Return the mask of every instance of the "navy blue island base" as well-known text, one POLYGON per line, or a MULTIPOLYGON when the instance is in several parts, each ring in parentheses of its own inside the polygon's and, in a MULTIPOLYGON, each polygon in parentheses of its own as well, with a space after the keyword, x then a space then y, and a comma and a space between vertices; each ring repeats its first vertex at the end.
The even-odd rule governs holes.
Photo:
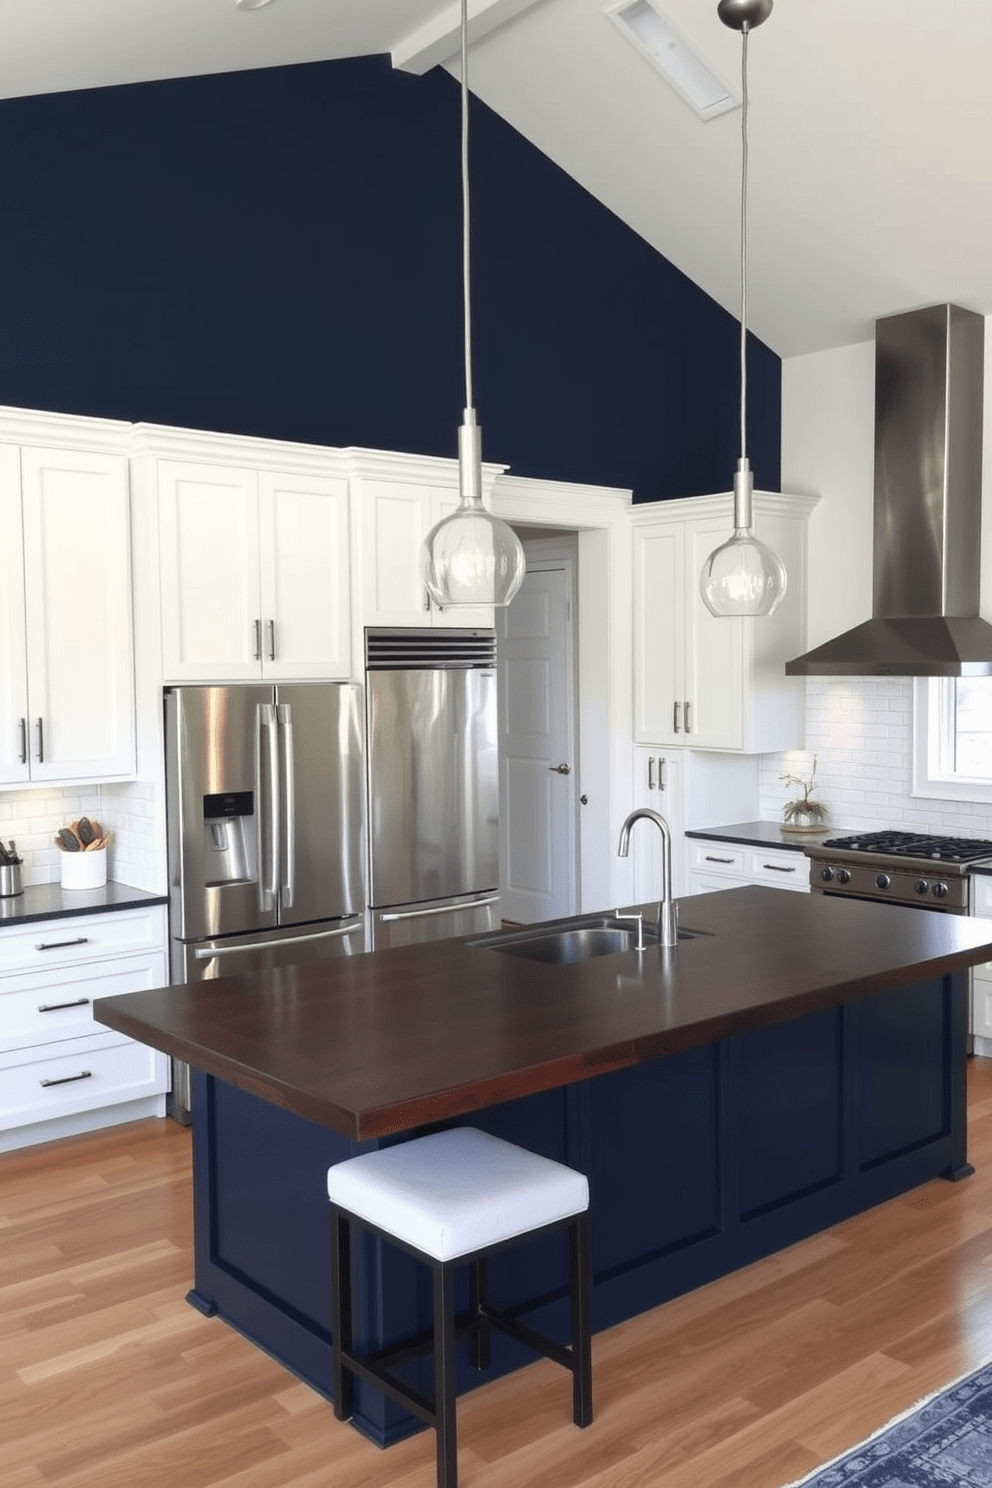
MULTIPOLYGON (((587 1173, 591 1192, 594 1330, 602 1330, 939 1175, 953 1179, 969 1173, 966 1151, 967 970, 957 970, 761 1026, 675 1052, 362 1143, 209 1074, 194 1078, 195 1278, 190 1300, 206 1314, 217 1314, 328 1397, 331 1372, 327 1167, 355 1153, 455 1124, 472 1124, 587 1173)), ((357 1347, 383 1348, 431 1323, 428 1273, 380 1240, 360 1234, 355 1258, 357 1347)), ((493 1304, 567 1339, 567 1259, 559 1236, 523 1243, 493 1260, 493 1304)), ((419 1422, 358 1381, 354 1425, 383 1447, 419 1428, 419 1422)), ((459 1390, 528 1363, 534 1357, 510 1340, 494 1335, 491 1365, 482 1374, 460 1359, 459 1390)))

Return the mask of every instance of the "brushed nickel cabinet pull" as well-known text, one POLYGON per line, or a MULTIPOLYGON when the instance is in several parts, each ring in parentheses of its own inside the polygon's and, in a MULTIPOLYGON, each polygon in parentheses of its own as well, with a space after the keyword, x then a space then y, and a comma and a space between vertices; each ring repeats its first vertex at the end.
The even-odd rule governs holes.
POLYGON ((44 951, 84 944, 88 943, 88 937, 82 936, 60 942, 42 943, 36 943, 35 949, 39 951, 44 951))
POLYGON ((647 787, 650 792, 655 789, 653 773, 654 765, 655 761, 654 757, 648 757, 647 766, 647 787))
POLYGON ((268 649, 269 660, 274 662, 275 658, 274 622, 271 618, 267 623, 269 644, 268 649))
POLYGON ((680 703, 676 700, 673 705, 674 714, 673 727, 673 732, 677 734, 680 730, 679 713, 680 715, 680 703))
POLYGON ((687 735, 691 732, 691 702, 685 701, 684 716, 685 721, 684 730, 687 735))
POLYGON ((261 620, 257 618, 253 621, 254 635, 254 659, 259 662, 262 656, 261 645, 261 620))
POLYGON ((792 873, 796 871, 795 866, 789 866, 772 863, 765 863, 761 866, 766 870, 788 873, 792 873))
POLYGON ((21 717, 19 721, 20 739, 20 762, 22 765, 27 764, 28 758, 27 723, 27 718, 21 717))
POLYGON ((37 757, 39 763, 44 762, 44 745, 43 720, 40 716, 37 720, 37 726, 38 742, 37 757))
POLYGON ((86 997, 82 997, 72 1001, 63 1002, 59 1004, 39 1005, 37 1009, 38 1013, 45 1013, 77 1007, 89 1005, 90 999, 86 997))
POLYGON ((43 1079, 39 1082, 41 1086, 45 1088, 92 1078, 92 1072, 85 1070, 78 1074, 71 1076, 63 1077, 56 1079, 43 1079))
POLYGON ((731 857, 719 857, 711 855, 705 855, 705 861, 719 864, 732 865, 735 860, 731 857))
POLYGON ((658 758, 658 789, 663 792, 666 788, 664 776, 666 761, 664 757, 658 758))

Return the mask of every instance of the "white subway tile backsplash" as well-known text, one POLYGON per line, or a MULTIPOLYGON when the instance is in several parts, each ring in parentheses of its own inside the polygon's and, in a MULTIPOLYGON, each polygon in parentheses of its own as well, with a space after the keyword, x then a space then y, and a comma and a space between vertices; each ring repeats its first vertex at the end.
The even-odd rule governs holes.
POLYGON ((155 832, 155 790, 147 781, 103 786, 54 788, 39 790, 5 791, 0 794, 0 834, 6 842, 13 838, 24 861, 23 880, 27 885, 59 881, 61 856, 53 841, 58 828, 84 814, 95 818, 112 831, 109 865, 110 877, 144 886, 154 885, 156 878, 155 832))
POLYGON ((817 771, 814 796, 828 808, 830 826, 853 831, 892 828, 976 836, 992 836, 992 812, 987 805, 943 802, 912 797, 913 710, 913 683, 908 679, 811 679, 807 680, 806 749, 762 757, 760 772, 760 812, 762 819, 781 820, 783 806, 795 793, 778 778, 785 772, 807 774, 816 755, 817 771))

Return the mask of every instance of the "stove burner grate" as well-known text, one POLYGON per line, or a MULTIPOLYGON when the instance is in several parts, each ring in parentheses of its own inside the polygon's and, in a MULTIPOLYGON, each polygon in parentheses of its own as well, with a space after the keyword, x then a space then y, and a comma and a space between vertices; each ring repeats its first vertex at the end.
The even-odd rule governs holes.
POLYGON ((992 856, 992 841, 970 838, 943 837, 902 831, 884 831, 858 834, 852 836, 825 840, 822 847, 881 855, 934 860, 950 863, 961 863, 992 856))

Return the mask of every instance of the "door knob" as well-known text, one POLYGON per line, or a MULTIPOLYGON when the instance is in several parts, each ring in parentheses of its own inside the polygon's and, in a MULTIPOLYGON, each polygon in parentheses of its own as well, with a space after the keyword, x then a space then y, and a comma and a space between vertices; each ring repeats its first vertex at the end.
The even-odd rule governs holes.
POLYGON ((555 766, 548 767, 550 771, 562 775, 567 775, 571 773, 571 767, 566 763, 562 763, 555 766))

